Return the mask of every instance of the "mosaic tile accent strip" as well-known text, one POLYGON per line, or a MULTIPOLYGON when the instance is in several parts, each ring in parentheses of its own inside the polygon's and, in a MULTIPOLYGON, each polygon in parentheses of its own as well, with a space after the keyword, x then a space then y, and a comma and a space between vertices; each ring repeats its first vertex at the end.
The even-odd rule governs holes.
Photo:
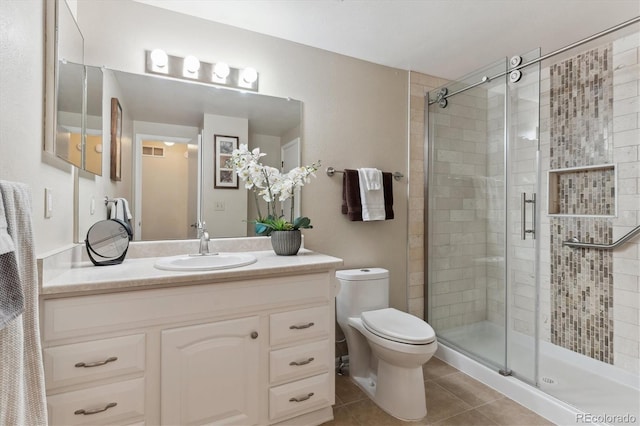
POLYGON ((551 218, 551 280, 552 284, 551 339, 552 343, 604 362, 613 364, 613 297, 612 254, 611 250, 583 249, 573 249, 562 246, 562 241, 575 236, 582 241, 601 243, 612 243, 612 221, 599 219, 551 218))
POLYGON ((615 212, 615 172, 611 169, 597 169, 599 170, 581 171, 562 173, 558 174, 558 187, 559 213, 573 215, 613 215, 615 212))
MULTIPOLYGON (((550 219, 551 243, 551 325, 550 330, 552 343, 604 362, 613 364, 613 298, 612 255, 610 251, 590 249, 573 249, 562 245, 563 241, 576 237, 581 241, 610 244, 613 231, 612 220, 602 218, 554 217, 550 219)), ((613 88, 612 47, 609 43, 550 66, 550 164, 549 169, 580 167, 613 163, 613 146, 610 137, 613 133, 613 88)), ((558 185, 560 212, 564 214, 613 214, 615 199, 615 178, 612 170, 594 169, 559 174, 558 185)))
POLYGON ((550 66, 551 87, 550 91, 551 169, 555 169, 602 164, 611 162, 612 142, 609 137, 613 134, 613 85, 612 48, 610 44, 603 47, 595 48, 556 64, 550 66))

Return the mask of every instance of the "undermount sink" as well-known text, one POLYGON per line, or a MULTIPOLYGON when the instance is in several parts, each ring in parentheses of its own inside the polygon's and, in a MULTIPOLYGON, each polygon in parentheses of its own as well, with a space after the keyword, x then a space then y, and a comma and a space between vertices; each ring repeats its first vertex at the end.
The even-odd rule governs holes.
POLYGON ((251 264, 256 262, 257 258, 251 254, 241 253, 217 253, 219 254, 197 255, 181 255, 162 258, 158 259, 154 264, 155 268, 163 270, 180 271, 201 271, 225 269, 235 268, 251 264))

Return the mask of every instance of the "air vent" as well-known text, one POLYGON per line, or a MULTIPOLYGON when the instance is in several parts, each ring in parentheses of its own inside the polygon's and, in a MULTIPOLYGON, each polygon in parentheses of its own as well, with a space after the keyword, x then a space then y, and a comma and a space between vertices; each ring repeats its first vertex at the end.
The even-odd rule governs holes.
POLYGON ((142 154, 143 156, 164 157, 164 147, 144 146, 142 148, 142 154))

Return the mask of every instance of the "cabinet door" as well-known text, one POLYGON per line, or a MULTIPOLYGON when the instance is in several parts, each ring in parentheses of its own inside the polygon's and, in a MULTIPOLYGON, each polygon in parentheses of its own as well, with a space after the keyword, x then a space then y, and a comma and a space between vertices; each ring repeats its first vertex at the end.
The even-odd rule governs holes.
POLYGON ((258 423, 258 390, 259 338, 252 332, 257 332, 259 324, 259 316, 196 325, 162 331, 161 400, 161 422, 167 425, 197 425, 201 424, 252 425, 258 423))

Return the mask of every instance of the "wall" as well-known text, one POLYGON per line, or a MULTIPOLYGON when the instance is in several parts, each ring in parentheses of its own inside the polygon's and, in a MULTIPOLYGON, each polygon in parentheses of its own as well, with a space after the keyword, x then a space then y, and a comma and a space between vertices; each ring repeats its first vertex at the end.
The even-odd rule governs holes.
MULTIPOLYGON (((263 165, 281 169, 281 138, 277 136, 254 134, 249 134, 249 150, 260 147, 260 152, 268 155, 262 157, 261 162, 263 165)), ((247 194, 248 198, 248 208, 247 217, 250 219, 259 217, 255 196, 253 190, 247 194)), ((259 207, 262 217, 267 215, 266 207, 265 203, 259 197, 259 207)), ((247 223, 247 235, 251 236, 255 235, 254 223, 247 223)), ((241 181, 240 186, 244 185, 241 181)))
MULTIPOLYGON (((638 85, 640 80, 639 50, 640 36, 636 33, 586 49, 580 49, 567 59, 554 61, 551 67, 573 66, 584 71, 585 59, 594 54, 601 58, 582 78, 599 79, 597 85, 576 80, 569 95, 563 81, 554 76, 549 66, 542 70, 541 121, 542 196, 544 201, 542 213, 542 230, 551 229, 552 238, 541 239, 541 338, 637 374, 640 370, 640 245, 637 238, 612 252, 591 249, 577 250, 561 247, 561 242, 575 235, 581 240, 603 243, 615 241, 640 223, 640 146, 638 85), (614 217, 602 217, 548 216, 547 196, 548 184, 546 172, 551 168, 597 164, 615 164, 617 171, 616 192, 604 194, 598 182, 607 182, 601 172, 572 173, 559 180, 560 190, 564 191, 569 202, 577 197, 609 200, 608 214, 615 213, 614 217), (575 126, 576 117, 571 117, 561 132, 552 119, 561 95, 579 110, 577 117, 591 122, 588 133, 575 126), (578 184, 585 180, 590 183, 588 188, 574 185, 567 189, 569 177, 575 182, 579 176, 578 184), (556 274, 562 274, 567 282, 560 281, 556 274), (587 91, 584 98, 572 96, 587 91), (601 228, 601 234, 593 232, 596 227, 601 228), (577 133, 578 137, 569 137, 572 132, 577 133), (554 232, 560 226, 561 233, 554 232)), ((601 204, 583 204, 578 211, 573 204, 560 206, 573 213, 596 214, 601 204)))
POLYGON ((248 194, 242 182, 238 180, 238 189, 229 188, 214 188, 214 164, 215 152, 214 139, 215 135, 233 135, 239 138, 239 144, 248 144, 248 122, 247 118, 229 117, 205 113, 202 145, 203 167, 202 212, 202 217, 206 224, 207 230, 212 238, 246 235, 247 227, 247 210, 248 194), (216 203, 223 203, 222 209, 216 207, 216 203))
MULTIPOLYGON (((171 54, 182 55, 192 54, 208 62, 223 60, 236 67, 253 66, 260 72, 260 92, 269 95, 294 98, 303 101, 302 164, 322 160, 323 167, 332 166, 339 169, 374 166, 386 171, 399 171, 408 176, 408 72, 377 65, 324 51, 128 1, 95 1, 78 2, 80 26, 85 37, 87 63, 137 73, 144 73, 144 50, 161 47, 171 54)), ((350 222, 340 213, 342 184, 339 176, 331 178, 319 172, 317 177, 302 190, 302 213, 312 219, 315 228, 304 231, 306 247, 343 258, 346 268, 378 266, 391 270, 391 304, 406 310, 407 266, 407 208, 408 179, 394 183, 395 220, 375 223, 350 222)))
POLYGON ((73 183, 71 167, 57 159, 43 153, 43 119, 44 111, 43 88, 44 56, 44 3, 40 0, 5 0, 0 3, 0 95, 0 179, 26 183, 31 188, 32 202, 32 220, 34 229, 36 254, 40 255, 72 241, 73 218, 73 183), (53 189, 53 216, 49 219, 44 218, 44 187, 53 189))
MULTIPOLYGON (((630 231, 635 226, 640 225, 640 32, 613 41, 613 158, 618 168, 618 216, 613 222, 613 238, 616 239, 630 231)), ((613 253, 613 350, 614 365, 636 374, 640 374, 640 237, 637 237, 613 253)))

